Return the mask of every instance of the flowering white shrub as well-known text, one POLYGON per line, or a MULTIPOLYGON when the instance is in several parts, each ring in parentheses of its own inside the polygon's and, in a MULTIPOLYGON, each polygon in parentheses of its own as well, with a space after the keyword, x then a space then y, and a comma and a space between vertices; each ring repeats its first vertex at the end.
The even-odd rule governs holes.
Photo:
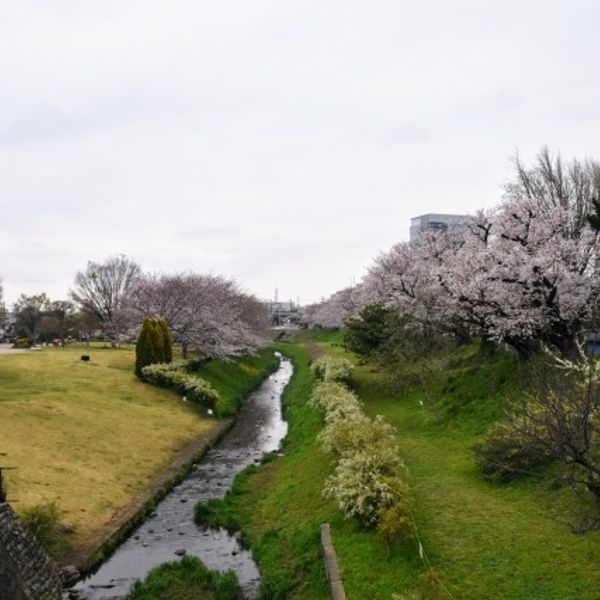
MULTIPOLYGON (((379 415, 373 420, 363 414, 361 401, 347 386, 335 379, 328 377, 328 368, 336 363, 337 359, 328 360, 320 359, 314 366, 315 373, 323 379, 314 386, 311 404, 325 412, 326 426, 318 438, 324 449, 336 453, 338 461, 334 474, 325 481, 324 492, 326 496, 334 499, 346 517, 359 519, 364 525, 375 526, 387 515, 387 537, 391 538, 393 532, 404 531, 409 520, 409 509, 408 490, 400 475, 403 467, 393 428, 379 415)), ((334 367, 333 373, 338 374, 338 370, 334 367)))
POLYGON ((323 356, 314 361, 311 367, 316 377, 321 380, 326 381, 334 381, 346 384, 350 384, 354 367, 351 361, 346 359, 328 356, 323 356))
POLYGON ((219 395, 209 383, 203 379, 187 374, 184 369, 188 363, 182 362, 181 363, 159 364, 148 365, 142 369, 142 378, 146 381, 155 385, 169 388, 174 390, 187 398, 191 401, 196 402, 206 408, 215 409, 217 403, 219 399, 219 395))
POLYGON ((378 456, 382 464, 402 466, 399 456, 399 449, 396 442, 395 429, 390 425, 379 415, 373 420, 361 414, 356 418, 349 420, 345 419, 329 423, 319 435, 319 439, 324 449, 328 451, 332 451, 341 456, 362 451, 368 451, 378 456))
POLYGON ((326 496, 334 499, 346 518, 356 517, 363 525, 372 526, 377 525, 382 512, 392 507, 405 499, 408 495, 408 490, 406 485, 399 475, 397 465, 382 464, 380 456, 367 450, 350 453, 340 458, 333 475, 326 480, 324 490, 326 496))
POLYGON ((314 388, 311 400, 312 405, 319 408, 325 412, 325 419, 327 423, 337 422, 346 419, 353 419, 361 416, 362 403, 356 395, 344 385, 336 382, 324 381, 316 384, 314 388))
POLYGON ((144 368, 143 375, 145 380, 149 382, 161 385, 162 383, 161 379, 165 373, 170 372, 185 371, 190 363, 190 361, 174 361, 170 363, 157 363, 145 366, 144 368))

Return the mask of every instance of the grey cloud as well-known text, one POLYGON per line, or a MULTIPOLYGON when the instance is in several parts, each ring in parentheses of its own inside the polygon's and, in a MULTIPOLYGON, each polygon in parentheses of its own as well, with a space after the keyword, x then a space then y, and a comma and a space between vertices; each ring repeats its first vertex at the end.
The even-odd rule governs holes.
POLYGON ((203 269, 237 277, 246 288, 270 296, 277 285, 282 295, 310 300, 328 294, 362 274, 376 252, 407 236, 409 218, 420 211, 468 212, 497 202, 502 181, 509 175, 509 158, 517 148, 527 160, 545 143, 570 155, 593 155, 597 150, 600 87, 593 77, 600 48, 596 30, 600 7, 591 0, 568 3, 507 0, 482 3, 477 0, 402 2, 241 1, 143 0, 92 2, 26 0, 0 4, 0 268, 10 300, 23 291, 64 295, 77 268, 122 251, 152 270, 203 269))

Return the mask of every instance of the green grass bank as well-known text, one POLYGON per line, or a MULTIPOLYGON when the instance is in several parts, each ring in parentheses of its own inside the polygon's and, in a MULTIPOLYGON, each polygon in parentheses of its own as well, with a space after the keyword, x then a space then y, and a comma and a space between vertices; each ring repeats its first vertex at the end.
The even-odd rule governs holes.
POLYGON ((239 409, 242 400, 262 382, 266 376, 277 368, 278 362, 272 348, 262 350, 255 355, 245 356, 228 361, 211 360, 192 373, 209 382, 216 390, 220 396, 219 407, 219 414, 223 416, 233 416, 239 409))
POLYGON ((333 468, 331 459, 321 451, 315 439, 323 424, 321 415, 307 404, 313 382, 309 367, 309 350, 346 356, 338 333, 331 337, 321 330, 315 338, 304 333, 298 344, 280 344, 284 352, 293 358, 296 372, 283 397, 290 428, 284 456, 249 469, 238 477, 231 492, 222 503, 213 503, 204 519, 239 529, 255 552, 263 577, 263 598, 319 599, 328 597, 319 544, 319 523, 330 522, 348 599, 391 599, 395 593, 407 598, 436 598, 516 600, 597 600, 600 587, 600 531, 577 536, 569 529, 569 520, 576 521, 576 502, 567 489, 559 488, 548 479, 530 477, 508 484, 494 484, 484 481, 475 464, 472 447, 494 421, 501 417, 506 400, 522 392, 523 368, 510 354, 483 354, 474 345, 438 355, 430 366, 426 383, 407 385, 400 390, 392 388, 384 375, 368 364, 358 365, 353 382, 369 416, 380 414, 397 428, 399 445, 408 469, 407 477, 414 501, 413 513, 425 552, 441 584, 430 586, 431 572, 421 561, 416 541, 401 542, 389 551, 373 532, 362 530, 352 521, 344 521, 334 504, 321 496, 322 484, 333 468))

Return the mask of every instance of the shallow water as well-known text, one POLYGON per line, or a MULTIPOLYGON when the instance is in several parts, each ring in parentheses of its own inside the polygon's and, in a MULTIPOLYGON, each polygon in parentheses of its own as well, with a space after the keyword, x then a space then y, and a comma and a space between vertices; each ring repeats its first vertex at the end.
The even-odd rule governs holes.
POLYGON ((248 465, 259 462, 263 453, 276 451, 287 432, 287 423, 283 420, 281 410, 281 395, 292 374, 292 362, 282 357, 277 371, 266 379, 256 391, 245 400, 234 426, 194 467, 186 479, 163 499, 152 514, 92 576, 74 586, 80 597, 90 600, 116 600, 126 595, 135 580, 144 578, 148 571, 162 563, 178 559, 177 551, 198 557, 210 568, 225 571, 230 569, 236 572, 246 598, 255 598, 259 584, 259 572, 251 553, 240 546, 236 538, 225 531, 199 528, 194 523, 194 507, 197 502, 213 498, 222 498, 231 486, 235 476, 248 465))

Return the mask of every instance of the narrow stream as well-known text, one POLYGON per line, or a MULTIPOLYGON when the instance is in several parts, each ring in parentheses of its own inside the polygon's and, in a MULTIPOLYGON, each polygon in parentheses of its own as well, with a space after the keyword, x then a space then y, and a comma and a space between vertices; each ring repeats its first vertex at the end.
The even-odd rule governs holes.
POLYGON ((198 501, 223 497, 238 473, 250 464, 259 462, 263 453, 277 450, 287 432, 287 424, 282 418, 281 395, 294 370, 290 361, 282 356, 278 370, 267 378, 256 391, 245 400, 234 426, 194 467, 186 479, 163 499, 152 514, 93 575, 77 584, 72 590, 79 593, 76 597, 88 600, 116 600, 126 595, 135 580, 144 578, 149 570, 165 562, 175 560, 184 553, 198 557, 210 568, 225 571, 230 569, 236 572, 246 598, 255 598, 259 584, 259 572, 251 553, 240 546, 236 538, 221 530, 198 528, 194 522, 194 506, 198 501))

